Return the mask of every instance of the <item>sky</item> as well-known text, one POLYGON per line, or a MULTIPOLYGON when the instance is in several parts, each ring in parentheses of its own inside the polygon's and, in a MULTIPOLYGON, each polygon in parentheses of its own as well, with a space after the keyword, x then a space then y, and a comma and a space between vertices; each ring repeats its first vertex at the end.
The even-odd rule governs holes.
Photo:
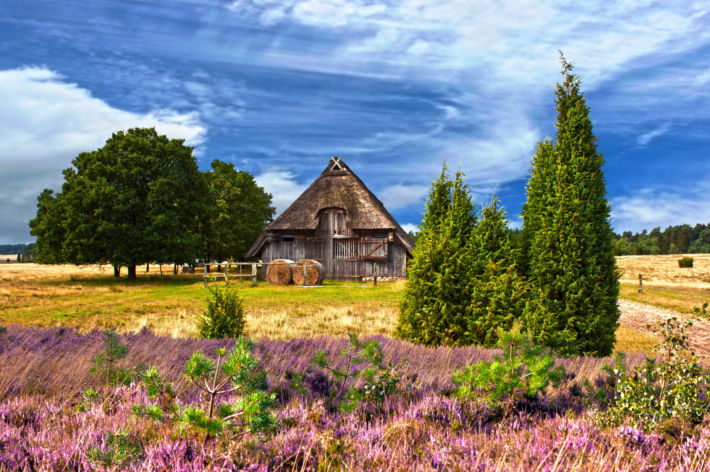
POLYGON ((603 155, 613 226, 617 232, 710 222, 710 94, 710 3, 689 1, 401 0, 266 0, 90 1, 0 0, 0 243, 32 242, 27 222, 36 214, 36 196, 45 188, 60 189, 64 170, 78 153, 98 149, 115 130, 155 126, 159 132, 193 145, 201 170, 217 158, 251 172, 272 197, 278 213, 287 207, 325 168, 330 156, 340 156, 382 201, 404 229, 413 230, 420 223, 428 190, 445 160, 451 169, 462 168, 477 204, 485 204, 497 193, 513 226, 518 225, 535 144, 555 133, 554 89, 561 77, 558 50, 562 50, 581 78, 600 151, 603 155))

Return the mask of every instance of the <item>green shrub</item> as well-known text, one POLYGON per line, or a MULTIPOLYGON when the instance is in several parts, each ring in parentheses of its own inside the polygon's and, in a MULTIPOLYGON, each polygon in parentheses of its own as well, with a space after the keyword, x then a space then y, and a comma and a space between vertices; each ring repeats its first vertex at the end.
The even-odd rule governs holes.
POLYGON ((337 403, 338 408, 346 412, 353 411, 362 401, 373 402, 380 402, 396 391, 400 382, 398 367, 390 363, 385 364, 382 349, 378 340, 360 341, 355 334, 349 333, 350 344, 343 353, 346 359, 344 368, 340 369, 330 365, 327 353, 319 349, 315 356, 311 359, 311 363, 329 373, 333 381, 329 393, 330 398, 337 403), (347 386, 348 379, 353 379, 357 383, 347 386))
POLYGON ((684 257, 678 260, 678 264, 680 268, 692 268, 693 266, 694 259, 691 257, 684 257))
POLYGON ((513 403, 524 398, 533 399, 550 384, 558 385, 565 372, 562 366, 554 367, 554 360, 548 349, 534 345, 528 335, 521 332, 520 323, 515 323, 509 332, 499 327, 497 346, 505 352, 502 356, 498 356, 492 361, 481 361, 456 372, 452 380, 458 386, 454 393, 459 399, 476 399, 483 393, 492 406, 505 401, 513 403))
POLYGON ((266 393, 266 374, 258 368, 258 360, 252 353, 253 343, 245 338, 239 338, 230 352, 223 348, 217 348, 215 361, 196 350, 186 364, 185 371, 186 378, 206 395, 206 404, 202 407, 190 404, 181 407, 176 401, 176 395, 170 384, 163 381, 155 368, 148 369, 143 375, 144 384, 150 398, 158 400, 154 405, 137 405, 133 407, 134 413, 140 416, 146 416, 155 420, 183 423, 204 432, 203 445, 211 437, 219 435, 228 431, 237 436, 241 436, 246 433, 269 433, 275 428, 276 420, 270 409, 275 405, 275 395, 266 393), (236 399, 228 403, 218 403, 218 397, 229 393, 236 395, 236 399))
POLYGON ((631 424, 646 431, 660 430, 671 421, 678 423, 685 429, 701 422, 707 413, 710 406, 707 395, 710 378, 707 371, 703 368, 695 354, 687 345, 686 327, 692 326, 692 321, 685 322, 672 318, 659 324, 654 332, 662 337, 662 341, 656 349, 661 359, 648 359, 632 372, 615 369, 616 385, 612 407, 607 410, 601 418, 602 423, 609 425, 631 424))
POLYGON ((245 327, 244 312, 242 301, 238 295, 227 282, 223 289, 218 286, 212 287, 208 287, 210 294, 207 300, 207 309, 199 321, 199 333, 202 338, 209 339, 236 338, 242 335, 245 327))

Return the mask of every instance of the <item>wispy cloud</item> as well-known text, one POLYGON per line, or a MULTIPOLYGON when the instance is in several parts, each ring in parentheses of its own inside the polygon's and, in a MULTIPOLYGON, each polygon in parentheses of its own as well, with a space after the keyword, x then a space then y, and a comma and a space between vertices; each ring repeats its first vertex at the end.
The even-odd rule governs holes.
POLYGON ((380 193, 381 199, 386 208, 394 210, 416 205, 421 205, 429 187, 424 185, 413 185, 397 184, 386 188, 380 193))
POLYGON ((663 123, 663 124, 641 135, 637 139, 637 143, 641 146, 645 146, 649 144, 652 140, 662 135, 667 133, 670 129, 670 123, 663 123))

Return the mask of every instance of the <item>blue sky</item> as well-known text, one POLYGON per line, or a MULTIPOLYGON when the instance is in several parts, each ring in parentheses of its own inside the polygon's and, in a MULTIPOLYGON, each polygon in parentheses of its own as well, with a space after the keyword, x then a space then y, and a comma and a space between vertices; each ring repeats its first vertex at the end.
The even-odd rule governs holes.
POLYGON ((499 194, 512 222, 518 222, 535 143, 554 134, 554 86, 560 78, 557 49, 562 49, 581 77, 601 152, 605 155, 609 197, 616 231, 635 230, 683 223, 710 222, 710 49, 710 4, 706 2, 586 2, 521 0, 477 1, 381 0, 121 1, 0 1, 0 243, 30 242, 27 221, 34 216, 36 197, 43 188, 60 188, 62 171, 79 152, 99 148, 114 130, 155 125, 159 131, 193 144, 202 170, 216 157, 253 173, 281 211, 320 173, 331 155, 341 155, 407 229, 420 222, 427 190, 446 158, 453 169, 461 164, 478 204, 486 202, 493 191, 499 194))

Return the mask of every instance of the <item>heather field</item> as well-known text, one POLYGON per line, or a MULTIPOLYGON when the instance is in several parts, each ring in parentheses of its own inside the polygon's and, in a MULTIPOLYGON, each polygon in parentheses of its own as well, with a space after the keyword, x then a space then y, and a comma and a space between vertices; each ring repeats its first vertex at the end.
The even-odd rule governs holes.
MULTIPOLYGON (((598 425, 596 409, 582 393, 585 381, 604 386, 605 378, 599 367, 610 359, 574 358, 561 361, 568 373, 563 382, 544 396, 505 412, 481 402, 457 400, 450 395, 452 372, 470 362, 489 358, 496 353, 474 348, 426 348, 381 337, 385 358, 394 362, 406 361, 402 368, 403 387, 380 403, 364 403, 349 414, 329 406, 327 380, 309 369, 309 359, 319 348, 334 354, 334 363, 343 365, 347 358, 338 354, 348 344, 344 338, 262 340, 255 348, 276 399, 277 430, 267 436, 215 437, 203 446, 201 433, 191 428, 138 417, 131 406, 150 402, 141 386, 101 387, 101 381, 88 373, 92 358, 103 346, 100 332, 81 335, 67 328, 39 329, 12 326, 2 335, 0 385, 3 400, 0 406, 0 470, 147 470, 184 471, 211 470, 345 470, 610 471, 705 471, 710 451, 710 429, 700 428, 692 438, 646 433, 628 426, 604 428, 598 425), (90 403, 77 393, 92 384, 100 392, 90 403), (304 373, 303 388, 295 389, 286 372, 304 373)), ((149 362, 175 382, 179 398, 200 403, 199 394, 183 380, 182 367, 194 349, 210 353, 218 345, 229 347, 231 343, 160 337, 146 331, 121 337, 129 349, 124 363, 149 362)), ((631 367, 641 360, 637 356, 626 360, 631 367)))

